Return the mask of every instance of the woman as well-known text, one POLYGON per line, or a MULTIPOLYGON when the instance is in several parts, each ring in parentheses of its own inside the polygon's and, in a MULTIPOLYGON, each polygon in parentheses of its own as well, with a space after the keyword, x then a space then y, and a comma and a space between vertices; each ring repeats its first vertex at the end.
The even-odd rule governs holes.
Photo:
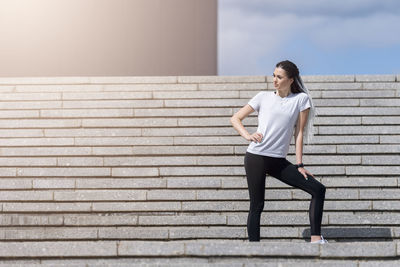
POLYGON ((299 75, 299 70, 295 64, 287 60, 277 63, 273 74, 274 92, 263 91, 254 96, 248 103, 232 116, 231 123, 241 136, 251 142, 248 146, 244 160, 246 174, 250 198, 250 208, 247 223, 249 241, 260 241, 260 217, 264 207, 265 179, 267 173, 287 184, 305 191, 312 195, 309 211, 309 215, 311 230, 311 243, 328 243, 321 235, 321 223, 326 189, 304 166, 302 162, 303 140, 303 135, 307 135, 307 142, 312 135, 312 122, 314 115, 314 108, 312 100, 299 75), (245 129, 241 121, 254 111, 258 111, 258 127, 256 132, 251 134, 245 129), (297 165, 291 164, 286 158, 293 131, 295 136, 296 156, 297 165), (307 118, 310 112, 310 119, 307 118))

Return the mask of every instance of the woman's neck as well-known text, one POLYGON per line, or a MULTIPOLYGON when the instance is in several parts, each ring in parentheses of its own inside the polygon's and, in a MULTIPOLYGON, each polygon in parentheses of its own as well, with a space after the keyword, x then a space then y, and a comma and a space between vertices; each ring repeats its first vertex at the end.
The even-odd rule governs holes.
POLYGON ((284 90, 276 90, 276 94, 283 98, 288 96, 289 94, 290 96, 291 91, 290 93, 290 88, 287 90, 282 91, 284 90))

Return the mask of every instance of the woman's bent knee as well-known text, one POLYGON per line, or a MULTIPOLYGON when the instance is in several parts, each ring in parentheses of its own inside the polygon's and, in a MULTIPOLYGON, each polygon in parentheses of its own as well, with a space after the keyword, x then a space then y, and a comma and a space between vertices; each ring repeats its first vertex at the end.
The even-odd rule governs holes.
POLYGON ((260 213, 263 211, 264 206, 264 202, 259 202, 261 203, 251 204, 250 206, 250 210, 251 212, 260 213))
POLYGON ((322 184, 317 181, 316 180, 316 184, 315 182, 312 187, 311 192, 310 192, 313 197, 324 198, 325 196, 326 191, 326 187, 322 184))
POLYGON ((326 187, 325 186, 321 184, 318 189, 317 192, 317 196, 321 198, 324 198, 325 196, 326 191, 326 187))

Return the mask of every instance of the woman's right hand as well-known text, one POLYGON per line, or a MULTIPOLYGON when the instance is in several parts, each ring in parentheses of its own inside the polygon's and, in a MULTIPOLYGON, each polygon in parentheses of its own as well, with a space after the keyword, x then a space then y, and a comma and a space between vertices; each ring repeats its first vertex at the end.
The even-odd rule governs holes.
POLYGON ((263 135, 261 133, 257 132, 256 132, 252 134, 247 136, 246 139, 246 140, 251 141, 255 141, 253 142, 260 143, 262 141, 263 135))

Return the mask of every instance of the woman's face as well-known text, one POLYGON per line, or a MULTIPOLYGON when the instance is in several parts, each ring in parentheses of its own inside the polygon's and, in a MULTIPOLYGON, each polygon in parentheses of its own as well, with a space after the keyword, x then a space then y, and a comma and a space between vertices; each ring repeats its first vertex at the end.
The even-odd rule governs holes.
POLYGON ((293 81, 293 78, 288 78, 285 70, 279 67, 274 69, 273 78, 274 87, 278 90, 286 91, 291 89, 290 88, 290 87, 293 81))

